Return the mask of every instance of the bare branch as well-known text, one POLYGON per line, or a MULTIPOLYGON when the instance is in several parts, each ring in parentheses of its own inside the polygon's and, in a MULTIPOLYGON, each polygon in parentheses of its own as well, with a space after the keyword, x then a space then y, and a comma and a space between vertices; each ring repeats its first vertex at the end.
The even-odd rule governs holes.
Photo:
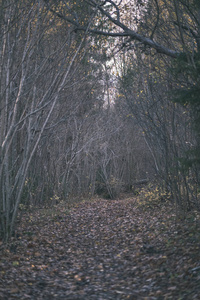
MULTIPOLYGON (((151 38, 144 36, 129 28, 123 23, 120 20, 120 15, 119 8, 112 0, 106 1, 105 0, 103 4, 99 5, 96 1, 92 0, 88 0, 87 3, 91 6, 96 8, 104 16, 115 25, 119 28, 118 32, 107 31, 95 29, 95 28, 80 26, 79 23, 57 12, 50 8, 50 11, 60 18, 63 19, 72 24, 76 27, 75 31, 86 31, 86 30, 90 33, 97 35, 99 35, 111 37, 129 37, 132 41, 136 40, 145 45, 156 50, 157 52, 168 56, 174 58, 178 57, 181 52, 179 51, 173 50, 166 47, 156 42, 152 39, 154 33, 157 27, 158 19, 154 29, 151 35, 151 38), (117 12, 117 18, 113 18, 111 14, 103 7, 108 1, 110 3, 116 8, 117 12)), ((159 13, 158 9, 157 12, 159 13)))
POLYGON ((160 17, 160 12, 158 2, 157 0, 154 0, 156 5, 157 14, 157 18, 156 23, 151 34, 150 38, 153 39, 154 34, 158 26, 159 21, 160 17))

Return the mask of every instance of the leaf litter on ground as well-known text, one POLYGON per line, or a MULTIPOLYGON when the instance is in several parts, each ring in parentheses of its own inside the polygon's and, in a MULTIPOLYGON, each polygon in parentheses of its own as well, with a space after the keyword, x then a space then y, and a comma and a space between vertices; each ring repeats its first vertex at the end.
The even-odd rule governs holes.
POLYGON ((132 299, 178 299, 200 299, 200 230, 198 218, 189 217, 184 221, 177 221, 173 206, 169 203, 158 203, 150 205, 135 198, 108 201, 103 199, 96 199, 92 201, 84 201, 74 205, 71 209, 58 205, 52 210, 36 210, 23 213, 16 237, 6 246, 0 245, 0 299, 90 299, 132 299))

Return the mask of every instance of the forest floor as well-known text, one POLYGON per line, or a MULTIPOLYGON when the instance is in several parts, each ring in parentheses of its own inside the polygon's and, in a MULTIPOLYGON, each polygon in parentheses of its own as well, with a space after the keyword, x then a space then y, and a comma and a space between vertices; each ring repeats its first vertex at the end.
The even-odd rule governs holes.
POLYGON ((175 214, 174 209, 170 203, 147 203, 132 197, 121 200, 109 200, 97 199, 93 201, 84 201, 73 206, 70 210, 62 203, 51 209, 41 209, 23 212, 17 236, 6 247, 0 244, 0 299, 50 299, 88 300, 96 299, 101 300, 132 299, 174 299, 200 299, 200 235, 199 216, 190 215, 183 221, 178 221, 175 214))

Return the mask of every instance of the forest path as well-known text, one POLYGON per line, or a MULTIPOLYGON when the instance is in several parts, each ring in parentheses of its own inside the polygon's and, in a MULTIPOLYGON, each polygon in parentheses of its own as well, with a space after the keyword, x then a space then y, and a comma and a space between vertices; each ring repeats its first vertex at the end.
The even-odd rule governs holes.
POLYGON ((133 199, 111 201, 99 199, 92 202, 83 202, 76 205, 69 211, 62 206, 53 213, 52 211, 48 214, 43 210, 27 213, 23 216, 18 238, 11 243, 7 249, 1 247, 0 272, 0 299, 67 299, 71 300, 76 299, 90 300, 95 299, 101 300, 113 299, 153 299, 200 299, 200 230, 196 223, 185 222, 175 225, 175 218, 172 208, 168 205, 144 205, 133 199))

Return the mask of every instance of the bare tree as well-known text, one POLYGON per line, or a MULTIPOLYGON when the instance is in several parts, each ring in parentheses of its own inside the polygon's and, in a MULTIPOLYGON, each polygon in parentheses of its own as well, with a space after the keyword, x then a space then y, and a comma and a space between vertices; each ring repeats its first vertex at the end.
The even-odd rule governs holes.
POLYGON ((0 135, 1 149, 0 186, 1 194, 0 210, 1 224, 1 234, 6 240, 11 235, 14 229, 17 213, 29 169, 33 158, 48 125, 51 117, 58 102, 60 95, 68 80, 70 72, 74 66, 75 61, 79 60, 84 55, 81 51, 84 38, 80 40, 79 45, 75 46, 72 34, 70 28, 65 31, 65 38, 61 40, 60 35, 56 35, 58 23, 48 12, 43 10, 44 6, 43 2, 29 3, 26 1, 1 1, 2 24, 1 31, 1 98, 0 102, 1 108, 0 115, 1 131, 0 135), (57 37, 57 44, 51 42, 57 37))

